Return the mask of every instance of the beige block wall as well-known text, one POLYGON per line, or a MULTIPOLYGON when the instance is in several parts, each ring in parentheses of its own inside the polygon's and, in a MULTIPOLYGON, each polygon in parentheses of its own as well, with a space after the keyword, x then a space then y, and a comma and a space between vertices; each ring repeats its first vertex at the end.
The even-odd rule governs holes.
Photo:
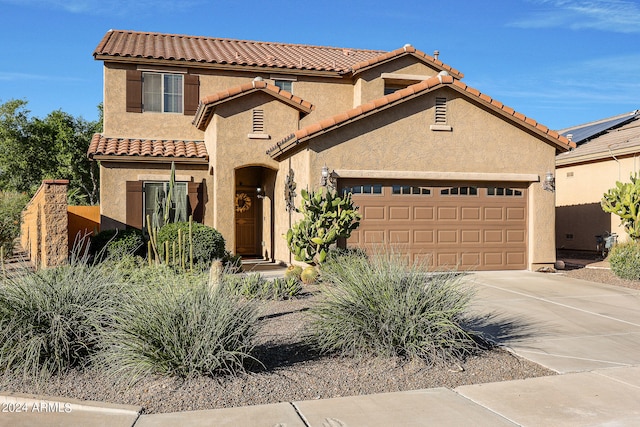
POLYGON ((66 263, 68 258, 68 235, 67 196, 68 180, 45 180, 25 208, 22 214, 21 234, 20 239, 22 247, 26 250, 31 261, 37 268, 43 268, 61 265, 66 263))
MULTIPOLYGON (((171 165, 158 163, 118 163, 103 161, 100 166, 101 222, 101 229, 105 230, 118 228, 123 229, 126 223, 126 181, 150 180, 169 181, 171 165)), ((208 171, 208 165, 193 165, 176 163, 176 181, 189 180, 193 182, 200 182, 205 181, 207 194, 205 195, 204 224, 213 226, 213 211, 207 201, 211 202, 213 183, 212 178, 208 171)))
MULTIPOLYGON (((453 91, 446 89, 407 102, 400 108, 363 119, 348 127, 341 128, 313 139, 310 144, 292 157, 291 161, 298 178, 298 188, 318 188, 321 168, 326 164, 330 169, 367 170, 388 171, 391 177, 394 171, 412 171, 533 174, 544 177, 547 171, 554 171, 555 148, 524 130, 459 96, 453 91), (448 115, 452 132, 430 131, 428 126, 433 123, 435 94, 441 97, 444 93, 449 98, 448 115)), ((529 231, 528 254, 530 269, 555 262, 554 193, 543 190, 540 182, 530 182, 529 187, 529 231)), ((276 235, 285 231, 283 224, 279 221, 276 235)))
POLYGON ((557 242, 560 248, 584 250, 595 250, 595 235, 601 234, 605 231, 618 233, 618 241, 628 241, 628 235, 620 223, 620 218, 616 215, 604 213, 599 205, 604 194, 611 188, 615 187, 616 181, 629 182, 630 175, 640 169, 640 157, 626 157, 615 160, 611 158, 573 166, 558 166, 556 174, 556 203, 558 214, 557 242))

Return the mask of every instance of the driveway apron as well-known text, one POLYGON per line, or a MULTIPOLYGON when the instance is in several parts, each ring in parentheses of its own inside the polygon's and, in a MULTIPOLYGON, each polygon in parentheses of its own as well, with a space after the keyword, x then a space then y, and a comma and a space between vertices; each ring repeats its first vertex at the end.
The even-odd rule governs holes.
POLYGON ((519 355, 560 373, 579 372, 605 368, 640 365, 640 291, 570 278, 562 275, 524 271, 497 271, 493 272, 479 272, 467 275, 464 280, 477 292, 472 307, 474 317, 473 326, 487 338, 510 349, 519 355))

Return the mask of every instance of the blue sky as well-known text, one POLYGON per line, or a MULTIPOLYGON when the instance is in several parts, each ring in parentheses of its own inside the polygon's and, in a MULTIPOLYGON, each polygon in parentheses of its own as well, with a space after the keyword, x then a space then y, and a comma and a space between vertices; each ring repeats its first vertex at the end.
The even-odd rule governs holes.
POLYGON ((0 0, 0 102, 26 98, 32 116, 43 117, 56 108, 92 121, 98 118, 97 107, 102 98, 102 63, 93 59, 92 52, 109 29, 133 30, 343 47, 392 50, 409 43, 430 55, 437 49, 443 62, 463 72, 467 84, 553 129, 558 129, 631 111, 640 108, 640 2, 628 0, 459 0, 455 2, 412 0, 378 1, 343 1, 273 0, 267 1, 161 0, 0 0))

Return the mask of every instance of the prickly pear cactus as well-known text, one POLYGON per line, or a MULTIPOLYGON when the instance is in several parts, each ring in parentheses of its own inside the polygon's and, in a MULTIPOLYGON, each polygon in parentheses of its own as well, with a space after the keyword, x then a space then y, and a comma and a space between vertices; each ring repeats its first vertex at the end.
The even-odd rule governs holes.
POLYGON ((354 205, 350 193, 340 196, 334 191, 318 189, 313 194, 301 189, 302 203, 298 210, 304 217, 287 232, 286 237, 287 243, 296 260, 312 264, 320 264, 324 262, 328 253, 330 246, 336 243, 339 238, 349 238, 352 231, 358 227, 361 217, 354 205))
POLYGON ((612 213, 620 217, 621 222, 631 239, 636 241, 640 239, 640 180, 637 174, 632 174, 628 183, 616 182, 616 187, 609 189, 604 195, 601 202, 601 206, 605 212, 612 213))

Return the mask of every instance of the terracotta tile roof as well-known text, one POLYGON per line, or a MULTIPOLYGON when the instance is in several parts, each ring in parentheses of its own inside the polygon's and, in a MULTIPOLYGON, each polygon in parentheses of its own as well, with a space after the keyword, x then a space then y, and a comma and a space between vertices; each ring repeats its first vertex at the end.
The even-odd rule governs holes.
POLYGON ((117 138, 106 137, 101 134, 94 134, 90 143, 87 155, 90 159, 102 156, 125 157, 154 158, 180 158, 198 160, 204 162, 208 162, 208 154, 205 146, 204 141, 164 140, 117 138))
POLYGON ((640 115, 637 115, 624 125, 610 130, 580 145, 576 148, 568 152, 562 153, 556 156, 556 166, 562 166, 602 159, 608 159, 613 160, 613 156, 622 156, 640 153, 640 115))
POLYGON ((525 125, 556 145, 561 150, 567 150, 576 145, 563 136, 530 118, 501 103, 445 73, 441 73, 440 75, 433 77, 370 102, 305 127, 284 138, 266 152, 271 156, 277 157, 296 145, 318 134, 322 133, 383 109, 445 85, 486 105, 510 119, 525 125))
POLYGON ((109 30, 92 54, 97 59, 104 57, 118 57, 169 60, 215 64, 237 65, 289 69, 312 70, 335 72, 339 73, 348 72, 352 65, 380 56, 385 51, 329 47, 227 39, 183 35, 113 30, 109 30))
POLYGON ((211 117, 215 106, 232 99, 258 91, 262 91, 288 104, 304 113, 309 113, 315 108, 312 104, 274 85, 268 84, 262 80, 254 80, 251 82, 242 84, 206 97, 201 100, 192 123, 201 130, 205 130, 211 117))
POLYGON ((352 72, 355 74, 384 62, 388 61, 403 55, 411 55, 431 63, 442 71, 446 71, 450 74, 459 79, 463 78, 464 76, 461 72, 443 63, 442 61, 419 50, 410 45, 406 45, 402 48, 400 48, 393 51, 384 53, 377 57, 366 60, 353 65, 351 68, 352 72))

